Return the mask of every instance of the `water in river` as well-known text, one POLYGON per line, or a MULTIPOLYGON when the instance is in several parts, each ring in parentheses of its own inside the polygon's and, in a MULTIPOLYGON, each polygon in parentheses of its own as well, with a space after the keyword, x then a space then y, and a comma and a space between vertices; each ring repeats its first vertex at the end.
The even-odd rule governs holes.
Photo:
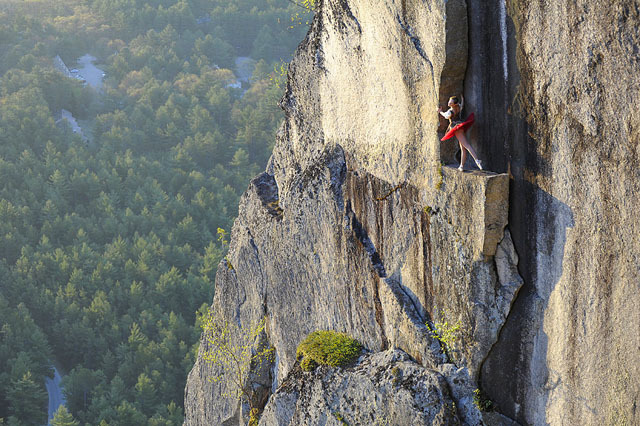
POLYGON ((66 403, 62 388, 61 383, 62 378, 58 370, 54 367, 54 379, 45 378, 45 383, 46 387, 49 397, 48 412, 48 416, 49 422, 52 420, 55 413, 58 409, 60 405, 64 405, 66 403))

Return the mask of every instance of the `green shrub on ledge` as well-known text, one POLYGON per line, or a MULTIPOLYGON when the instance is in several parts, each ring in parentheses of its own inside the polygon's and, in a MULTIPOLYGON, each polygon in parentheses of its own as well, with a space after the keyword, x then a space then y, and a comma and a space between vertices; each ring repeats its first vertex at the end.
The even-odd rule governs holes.
POLYGON ((313 332, 307 336, 303 342, 297 348, 296 355, 298 359, 302 358, 301 365, 302 369, 306 371, 311 371, 318 365, 327 365, 337 367, 345 366, 356 360, 362 350, 362 345, 356 340, 343 333, 322 330, 313 332))

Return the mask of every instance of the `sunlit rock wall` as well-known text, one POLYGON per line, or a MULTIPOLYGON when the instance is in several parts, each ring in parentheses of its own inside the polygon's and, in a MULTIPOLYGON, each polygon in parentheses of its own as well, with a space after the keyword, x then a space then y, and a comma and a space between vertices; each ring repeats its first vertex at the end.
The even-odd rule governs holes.
POLYGON ((509 226, 519 258, 519 269, 525 281, 506 324, 480 375, 482 387, 504 412, 524 424, 581 425, 640 424, 640 292, 640 221, 638 195, 640 188, 640 166, 638 113, 640 56, 640 2, 627 0, 605 3, 589 1, 492 1, 468 0, 470 34, 469 65, 465 82, 466 99, 479 119, 470 134, 492 170, 512 172, 509 226))
MULTIPOLYGON (((261 365, 262 374, 246 377, 253 390, 252 403, 262 408, 294 369, 296 345, 310 332, 319 329, 341 330, 360 340, 371 353, 400 348, 420 367, 449 373, 440 373, 451 388, 454 370, 457 391, 441 388, 438 392, 455 402, 458 417, 473 424, 478 415, 470 393, 483 361, 494 344, 521 283, 516 270, 517 259, 507 226, 509 189, 507 174, 463 172, 441 166, 437 108, 443 90, 461 90, 465 72, 467 39, 465 1, 421 0, 388 1, 358 0, 329 0, 322 2, 307 37, 300 46, 290 67, 287 89, 282 101, 286 116, 266 172, 255 178, 242 198, 227 257, 219 266, 212 308, 242 327, 266 316, 266 343, 276 348, 273 365, 261 365), (461 324, 461 338, 446 354, 425 324, 445 320, 461 324)), ((228 395, 233 388, 230 380, 213 383, 209 379, 221 371, 207 364, 201 354, 208 348, 204 339, 199 356, 190 374, 185 394, 186 425, 237 424, 247 420, 247 407, 228 395)), ((408 419, 398 418, 391 424, 402 424, 408 419)))
POLYGON ((344 369, 322 367, 313 372, 303 372, 298 366, 290 375, 267 405, 260 421, 260 425, 277 425, 288 426, 328 424, 342 425, 346 424, 399 424, 397 419, 405 419, 416 425, 461 425, 461 420, 449 394, 449 388, 441 374, 427 370, 410 360, 406 354, 397 349, 364 356, 355 366, 344 369))

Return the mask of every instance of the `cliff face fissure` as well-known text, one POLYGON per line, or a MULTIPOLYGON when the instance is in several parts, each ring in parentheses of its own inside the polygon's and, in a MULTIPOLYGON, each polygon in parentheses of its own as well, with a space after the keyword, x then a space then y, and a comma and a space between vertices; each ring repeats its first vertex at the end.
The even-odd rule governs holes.
POLYGON ((273 176, 267 173, 263 173, 253 180, 252 183, 256 188, 256 192, 264 207, 270 215, 278 219, 282 219, 282 209, 279 205, 279 193, 276 181, 273 176))
POLYGON ((380 278, 385 278, 387 275, 385 268, 379 253, 372 242, 362 224, 358 219, 351 207, 351 201, 349 200, 346 205, 346 214, 350 219, 351 228, 353 229, 354 235, 368 255, 370 259, 372 267, 380 278))
MULTIPOLYGON (((423 255, 425 263, 423 270, 424 294, 425 306, 428 307, 432 305, 432 295, 434 290, 432 270, 433 264, 432 259, 431 236, 431 210, 426 208, 422 210, 421 219, 421 229, 423 245, 423 255)), ((427 311, 428 319, 430 322, 432 318, 432 312, 427 311)))
POLYGON ((510 226, 520 259, 520 270, 525 282, 507 317, 506 323, 482 368, 482 386, 503 411, 525 424, 640 424, 637 407, 640 384, 614 398, 628 373, 639 384, 640 368, 627 368, 639 365, 637 352, 611 350, 616 347, 628 347, 628 341, 639 342, 636 331, 640 326, 640 314, 630 308, 639 301, 635 289, 639 274, 635 260, 638 256, 638 238, 628 239, 629 229, 638 228, 636 197, 631 202, 627 195, 638 189, 638 160, 628 146, 637 146, 638 137, 629 131, 638 118, 638 112, 620 114, 620 98, 633 105, 640 96, 638 89, 629 90, 629 82, 637 79, 640 39, 638 2, 625 0, 606 5, 582 0, 574 2, 528 2, 513 0, 503 2, 471 0, 470 72, 466 80, 465 97, 472 108, 496 119, 491 126, 477 126, 476 140, 495 169, 510 170, 512 177, 510 226), (494 39, 502 47, 487 54, 486 46, 494 39), (486 140, 502 140, 505 144, 488 144, 486 140), (513 373, 503 373, 506 365, 513 373))
MULTIPOLYGON (((357 28, 360 35, 362 33, 362 29, 358 20, 354 15, 349 4, 348 0, 341 0, 329 4, 333 4, 341 9, 336 11, 336 15, 341 16, 346 16, 350 21, 355 22, 357 28)), ((343 31, 347 27, 342 27, 343 31)))
POLYGON ((404 300, 406 300, 412 309, 410 309, 411 313, 415 316, 419 325, 421 326, 425 324, 427 320, 422 314, 424 310, 419 308, 418 303, 415 299, 410 293, 408 289, 401 285, 398 285, 397 288, 402 292, 404 296, 404 300))
POLYGON ((432 67, 431 61, 427 55, 424 51, 420 40, 414 33, 410 25, 406 23, 400 15, 396 15, 396 19, 398 23, 404 32, 409 38, 414 46, 416 50, 423 59, 432 67))
MULTIPOLYGON (((249 238, 249 242, 254 251, 257 264, 257 268, 260 274, 261 281, 266 283, 266 277, 265 277, 263 268, 261 263, 259 250, 252 235, 250 230, 246 230, 249 238)), ((262 290, 262 314, 264 317, 268 317, 268 292, 262 290)))
POLYGON ((376 201, 384 201, 386 200, 393 194, 397 191, 403 188, 406 184, 406 182, 404 182, 396 186, 390 191, 384 195, 380 197, 375 198, 376 201))
POLYGON ((374 287, 374 296, 375 316, 375 320, 380 329, 381 337, 381 341, 380 350, 386 350, 389 346, 389 342, 385 330, 384 314, 383 309, 380 298, 380 279, 376 279, 374 287))
MULTIPOLYGON (((493 260, 498 277, 496 291, 500 297, 510 301, 508 305, 504 306, 501 313, 504 324, 512 320, 513 311, 512 308, 517 301, 524 283, 522 278, 518 269, 519 261, 519 257, 511 240, 511 235, 508 229, 505 229, 506 234, 497 250, 497 253, 493 260)), ((482 371, 485 363, 491 355, 493 350, 497 343, 501 340, 504 329, 502 325, 497 331, 497 335, 487 351, 484 358, 479 362, 478 373, 478 385, 479 389, 483 389, 482 380, 482 371)))

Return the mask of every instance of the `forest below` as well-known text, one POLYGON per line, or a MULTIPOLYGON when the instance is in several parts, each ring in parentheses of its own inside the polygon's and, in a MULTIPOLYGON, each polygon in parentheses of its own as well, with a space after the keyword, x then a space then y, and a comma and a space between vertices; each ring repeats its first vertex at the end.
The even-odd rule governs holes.
POLYGON ((306 31, 310 12, 286 0, 2 0, 0 10, 0 425, 46 425, 48 397, 43 382, 53 375, 53 365, 63 372, 63 385, 69 412, 59 413, 52 425, 182 425, 184 385, 197 353, 201 317, 213 295, 215 270, 226 249, 224 230, 229 231, 237 212, 238 200, 251 178, 265 168, 283 115, 277 104, 282 94, 283 67, 306 31), (53 60, 58 54, 70 68, 87 52, 96 57, 98 66, 105 71, 103 88, 97 90, 56 70, 53 60), (253 75, 240 86, 237 81, 236 58, 251 57, 253 75), (88 139, 82 139, 60 115, 61 110, 71 111, 88 139))

